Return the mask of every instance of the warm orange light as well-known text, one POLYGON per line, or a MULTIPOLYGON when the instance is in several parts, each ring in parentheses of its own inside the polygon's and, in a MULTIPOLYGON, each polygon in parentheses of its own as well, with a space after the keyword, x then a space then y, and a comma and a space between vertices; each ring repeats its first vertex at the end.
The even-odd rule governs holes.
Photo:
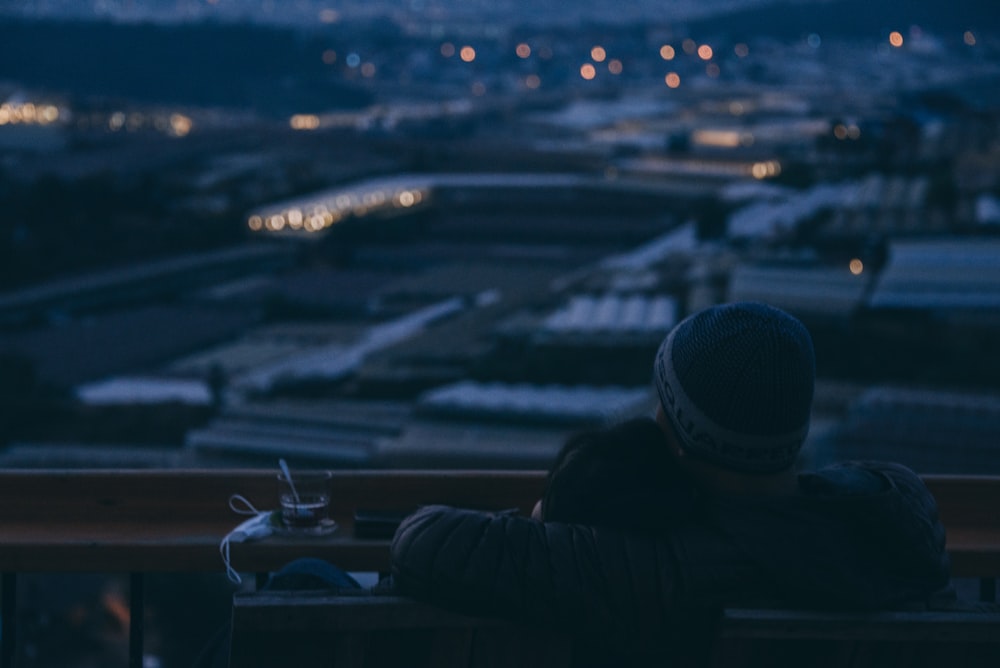
POLYGON ((262 229, 263 225, 263 219, 258 215, 254 215, 249 218, 248 223, 248 227, 253 231, 258 231, 262 229))
POLYGON ((896 31, 892 31, 889 36, 889 41, 892 46, 897 48, 902 46, 904 41, 903 36, 900 32, 896 31))
POLYGON ((662 45, 659 52, 662 59, 667 61, 671 60, 675 57, 676 53, 674 48, 670 45, 662 45))
POLYGON ((192 120, 184 115, 175 113, 171 115, 170 120, 171 128, 176 137, 181 137, 186 136, 191 130, 193 126, 192 120))
POLYGON ((713 50, 711 46, 705 44, 698 47, 697 52, 698 56, 703 60, 710 60, 713 56, 713 50))
POLYGON ((669 72, 665 77, 665 81, 666 85, 670 88, 678 88, 680 84, 680 76, 674 72, 669 72))
POLYGON ((587 80, 591 80, 595 78, 596 74, 596 70, 594 66, 590 63, 586 63, 580 67, 580 75, 583 79, 587 80))
POLYGON ((835 137, 839 140, 845 140, 848 135, 847 128, 844 124, 839 124, 834 127, 833 133, 835 137))
POLYGON ((735 148, 741 145, 741 135, 739 131, 733 130, 722 130, 702 129, 695 131, 692 135, 692 142, 698 145, 720 148, 735 148))
POLYGON ((523 59, 528 58, 531 54, 531 50, 530 46, 526 43, 521 43, 517 45, 515 51, 517 56, 523 59))
POLYGON ((530 74, 525 79, 525 86, 529 89, 535 90, 539 88, 541 83, 540 77, 534 74, 530 74))
POLYGON ((749 53, 749 49, 747 44, 743 43, 739 43, 734 46, 734 53, 740 58, 745 58, 749 53))
POLYGON ((688 38, 682 41, 682 48, 685 53, 690 55, 695 53, 697 48, 696 42, 692 39, 688 38))
POLYGON ((608 64, 608 69, 611 74, 615 75, 619 75, 623 70, 623 65, 621 61, 617 59, 611 59, 608 64))
POLYGON ((318 128, 320 124, 320 120, 318 116, 310 114, 295 114, 289 120, 289 124, 292 129, 299 130, 313 130, 318 128))
POLYGON ((440 47, 440 51, 441 55, 447 58, 451 58, 455 54, 456 50, 455 45, 449 42, 444 42, 440 47))
POLYGON ((781 167, 779 162, 771 160, 773 161, 760 162, 754 163, 749 170, 750 174, 756 179, 761 180, 772 177, 778 176, 781 172, 781 167))
POLYGON ((463 46, 460 51, 460 58, 465 62, 473 62, 476 57, 476 52, 474 48, 470 46, 463 46))
POLYGON ((590 52, 592 60, 596 62, 602 62, 607 58, 606 50, 602 46, 598 45, 592 48, 590 52))
POLYGON ((966 31, 963 36, 964 43, 969 46, 973 46, 976 45, 976 37, 972 31, 966 31))
POLYGON ((849 267, 850 272, 854 275, 861 275, 864 269, 863 263, 859 258, 855 258, 850 260, 849 267))

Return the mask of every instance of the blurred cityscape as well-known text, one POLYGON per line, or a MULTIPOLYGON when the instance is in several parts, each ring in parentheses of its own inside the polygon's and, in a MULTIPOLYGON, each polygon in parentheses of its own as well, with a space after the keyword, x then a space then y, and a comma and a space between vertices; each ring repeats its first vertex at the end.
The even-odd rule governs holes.
POLYGON ((11 3, 0 24, 0 277, 0 436, 3 466, 271 466, 277 458, 330 467, 544 467, 571 430, 650 410, 649 362, 664 333, 685 314, 722 300, 757 299, 783 307, 807 322, 816 339, 821 379, 808 458, 891 457, 926 472, 1000 470, 992 438, 1000 432, 1000 349, 993 344, 1000 328, 1000 15, 968 2, 926 24, 933 2, 894 7, 855 2, 681 4, 670 18, 646 2, 611 16, 603 3, 452 3, 55 2, 11 3))
MULTIPOLYGON (((711 1, 666 3, 479 1, 8 0, 0 8, 0 467, 274 467, 279 456, 300 467, 545 468, 569 433, 652 409, 651 360, 666 331, 687 314, 716 302, 764 300, 798 315, 814 333, 820 375, 805 466, 846 458, 892 458, 925 473, 1000 473, 1000 14, 992 2, 711 1)), ((40 607, 22 623, 24 665, 107 665, 125 651, 122 587, 103 579, 70 589, 50 577, 24 586, 31 600, 68 600, 62 626, 40 607)), ((153 579, 150 608, 173 612, 149 627, 147 666, 183 665, 229 611, 226 582, 203 581, 204 606, 153 579)))

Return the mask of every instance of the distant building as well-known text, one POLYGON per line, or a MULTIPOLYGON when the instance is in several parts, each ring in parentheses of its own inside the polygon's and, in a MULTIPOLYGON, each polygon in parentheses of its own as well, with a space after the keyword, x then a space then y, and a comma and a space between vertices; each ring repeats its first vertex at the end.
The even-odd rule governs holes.
POLYGON ((893 242, 889 248, 888 263, 876 283, 869 305, 876 309, 906 309, 950 313, 962 311, 995 311, 1000 308, 1000 238, 948 238, 893 242))
POLYGON ((1000 470, 1000 395, 884 386, 876 386, 864 392, 853 402, 832 446, 838 459, 879 459, 899 462, 921 473, 999 474, 1000 470))
POLYGON ((839 319, 844 322, 865 305, 868 289, 874 279, 873 272, 865 272, 862 265, 858 264, 855 274, 846 263, 842 266, 788 266, 744 263, 736 266, 731 275, 728 293, 728 301, 759 301, 768 303, 802 317, 812 318, 839 319))

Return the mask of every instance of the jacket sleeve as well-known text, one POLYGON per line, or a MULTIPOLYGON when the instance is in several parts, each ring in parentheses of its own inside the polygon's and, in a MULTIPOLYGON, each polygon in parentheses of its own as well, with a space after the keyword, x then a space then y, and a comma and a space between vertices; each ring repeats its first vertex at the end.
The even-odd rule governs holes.
POLYGON ((508 514, 494 514, 429 505, 405 520, 396 532, 391 549, 393 577, 401 592, 445 607, 473 614, 499 616, 542 626, 598 634, 616 645, 639 643, 660 636, 673 611, 672 600, 675 594, 675 562, 666 543, 657 539, 625 535, 609 530, 573 525, 541 522, 508 514))

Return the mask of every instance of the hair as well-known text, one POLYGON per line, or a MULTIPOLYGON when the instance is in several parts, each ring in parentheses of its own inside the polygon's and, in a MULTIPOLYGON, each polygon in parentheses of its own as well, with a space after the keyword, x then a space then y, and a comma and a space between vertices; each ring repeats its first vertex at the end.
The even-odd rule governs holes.
POLYGON ((659 426, 650 417, 634 418, 609 427, 580 432, 570 437, 560 450, 549 473, 541 504, 541 519, 551 521, 610 527, 632 531, 654 532, 670 526, 689 512, 695 497, 693 487, 679 472, 659 426))

